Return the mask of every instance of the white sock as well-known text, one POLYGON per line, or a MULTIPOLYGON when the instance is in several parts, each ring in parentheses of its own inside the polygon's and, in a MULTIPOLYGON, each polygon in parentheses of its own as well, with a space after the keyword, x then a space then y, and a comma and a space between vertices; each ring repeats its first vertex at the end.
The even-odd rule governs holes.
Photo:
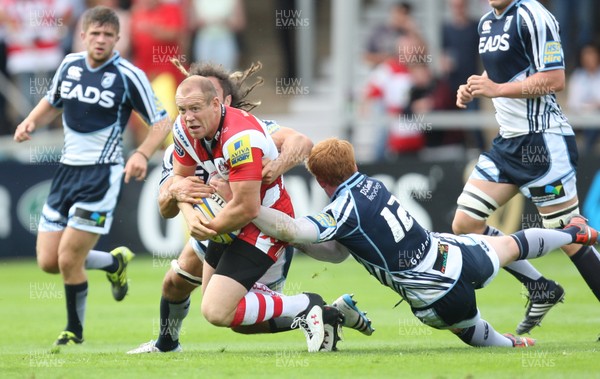
POLYGON ((513 343, 510 339, 495 331, 493 327, 483 319, 479 319, 475 325, 462 331, 458 336, 464 342, 471 346, 478 347, 494 346, 513 347, 513 343))
POLYGON ((113 255, 107 252, 95 250, 90 250, 86 258, 85 263, 85 269, 104 269, 108 267, 113 265, 116 259, 113 255))
POLYGON ((532 228, 530 229, 522 230, 510 235, 516 241, 519 248, 519 260, 528 259, 533 259, 545 255, 549 252, 568 244, 572 243, 574 238, 569 232, 555 229, 550 229, 532 228))

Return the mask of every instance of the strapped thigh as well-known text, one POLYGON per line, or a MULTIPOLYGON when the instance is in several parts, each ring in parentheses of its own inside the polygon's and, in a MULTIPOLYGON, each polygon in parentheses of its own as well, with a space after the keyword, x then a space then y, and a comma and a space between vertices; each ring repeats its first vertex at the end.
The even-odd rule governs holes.
POLYGON ((197 287, 201 285, 202 283, 202 277, 195 276, 182 269, 179 264, 177 260, 172 260, 171 263, 171 267, 174 271, 179 276, 185 280, 189 283, 197 287))
POLYGON ((542 218, 542 222, 544 227, 550 229, 562 228, 567 224, 571 217, 576 215, 580 215, 579 211, 578 202, 561 210, 549 213, 539 213, 542 218))
POLYGON ((481 190, 469 183, 467 183, 458 199, 457 198, 458 209, 473 218, 479 220, 486 220, 492 213, 496 211, 499 205, 494 199, 481 190))

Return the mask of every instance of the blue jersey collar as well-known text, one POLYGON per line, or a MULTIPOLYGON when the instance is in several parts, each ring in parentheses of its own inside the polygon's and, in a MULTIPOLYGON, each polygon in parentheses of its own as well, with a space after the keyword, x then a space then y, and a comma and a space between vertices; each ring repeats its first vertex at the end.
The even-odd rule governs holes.
POLYGON ((331 200, 335 199, 339 194, 347 188, 350 188, 354 186, 359 182, 363 180, 365 175, 357 171, 349 178, 338 186, 338 187, 334 193, 331 198, 331 200))
POLYGON ((87 59, 87 51, 85 54, 85 61, 86 67, 90 72, 94 72, 102 70, 102 69, 116 60, 120 58, 120 54, 117 50, 113 50, 113 54, 111 58, 110 58, 104 63, 102 65, 95 68, 90 67, 89 63, 87 59))

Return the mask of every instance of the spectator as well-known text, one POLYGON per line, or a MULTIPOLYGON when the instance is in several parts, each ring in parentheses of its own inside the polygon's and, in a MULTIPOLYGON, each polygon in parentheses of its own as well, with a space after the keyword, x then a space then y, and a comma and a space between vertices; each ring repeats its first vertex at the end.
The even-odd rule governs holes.
POLYGON ((401 53, 394 57, 389 57, 374 68, 367 82, 365 97, 366 104, 369 108, 369 113, 374 110, 381 113, 375 115, 378 123, 385 122, 384 130, 380 133, 377 149, 378 154, 376 158, 381 160, 392 155, 413 153, 421 149, 424 145, 424 137, 421 131, 406 127, 407 109, 410 105, 411 93, 414 84, 412 71, 417 70, 424 55, 425 48, 417 38, 405 34, 397 39, 397 45, 403 48, 395 50, 401 53))
MULTIPOLYGON (((7 113, 7 103, 8 89, 4 87, 0 92, 0 136, 4 135, 8 135, 12 134, 12 130, 10 126, 12 123, 9 119, 7 113)), ((0 19, 0 75, 4 79, 8 79, 8 74, 6 66, 7 54, 5 32, 2 21, 0 19)))
MULTIPOLYGON (((583 47, 580 56, 580 66, 572 74, 569 81, 568 92, 568 105, 571 112, 579 114, 600 111, 600 48, 596 45, 588 44, 583 47)), ((584 139, 584 144, 583 153, 585 154, 593 152, 597 140, 600 133, 597 124, 584 129, 583 133, 584 139)))
POLYGON ((194 0, 196 20, 196 29, 194 45, 194 56, 196 61, 200 61, 211 62, 223 65, 228 70, 236 69, 238 64, 239 48, 237 37, 237 33, 244 29, 246 24, 244 5, 242 0, 194 0))
MULTIPOLYGON (((81 24, 79 24, 79 20, 85 11, 92 6, 88 5, 93 0, 69 0, 71 7, 71 15, 66 26, 67 30, 61 41, 61 46, 65 55, 73 52, 73 46, 75 42, 80 39, 81 24)), ((80 51, 86 50, 85 48, 82 44, 80 51)))
MULTIPOLYGON (((133 63, 146 73, 157 96, 173 119, 177 112, 173 99, 175 94, 176 87, 184 78, 180 71, 171 63, 170 58, 176 58, 185 64, 189 60, 186 54, 187 50, 187 43, 185 39, 187 28, 185 15, 180 3, 163 0, 136 0, 131 10, 131 51, 133 63)), ((134 144, 139 144, 145 137, 146 129, 140 117, 130 119, 131 129, 135 139, 134 144)), ((168 139, 166 143, 171 143, 168 139)))
POLYGON ((398 51, 398 38, 405 35, 416 37, 421 39, 418 29, 411 15, 412 8, 410 4, 405 2, 393 4, 389 11, 389 18, 386 24, 376 27, 370 34, 367 44, 364 58, 372 67, 382 63, 392 57, 397 57, 398 51))
MULTIPOLYGON (((444 78, 435 78, 430 68, 425 64, 420 63, 412 66, 410 71, 412 76, 412 87, 409 93, 409 103, 403 118, 407 121, 408 125, 424 134, 425 142, 425 146, 433 148, 452 145, 462 147, 464 143, 464 132, 461 130, 431 130, 428 124, 424 120, 423 115, 432 111, 439 110, 446 110, 455 109, 455 92, 450 91, 449 82, 444 78)), ((439 151, 436 154, 436 159, 443 158, 439 151)), ((447 151, 446 154, 452 153, 447 151)))
POLYGON ((61 46, 61 41, 67 31, 72 9, 70 0, 0 0, 0 19, 4 23, 6 32, 7 62, 7 71, 14 81, 23 99, 29 104, 21 104, 22 109, 32 108, 47 92, 54 72, 61 62, 63 57, 63 50, 61 46))
POLYGON ((162 0, 136 0, 131 12, 131 34, 133 63, 145 72, 151 81, 162 73, 170 73, 179 82, 185 78, 169 60, 174 57, 184 63, 188 60, 185 57, 187 49, 185 41, 186 27, 185 16, 179 4, 162 0))
MULTIPOLYGON (((289 78, 293 78, 297 77, 296 58, 296 42, 295 38, 296 34, 294 29, 288 27, 284 27, 276 30, 276 33, 281 46, 283 66, 283 76, 289 78)), ((276 7, 276 18, 277 16, 277 12, 290 15, 297 11, 297 0, 277 0, 276 7)), ((277 20, 274 24, 277 25, 277 20)))
MULTIPOLYGON (((448 89, 454 97, 458 89, 461 84, 465 83, 469 76, 474 73, 481 72, 479 55, 478 51, 479 37, 477 30, 478 20, 470 18, 468 10, 469 0, 449 0, 451 18, 442 25, 442 47, 443 51, 441 68, 442 74, 446 76, 449 88, 448 89)), ((483 134, 479 129, 468 133, 471 145, 481 150, 485 149, 485 144, 483 134)), ((467 105, 467 110, 476 111, 480 109, 479 99, 473 99, 475 100, 467 105)), ((457 109, 454 105, 450 109, 457 109)))

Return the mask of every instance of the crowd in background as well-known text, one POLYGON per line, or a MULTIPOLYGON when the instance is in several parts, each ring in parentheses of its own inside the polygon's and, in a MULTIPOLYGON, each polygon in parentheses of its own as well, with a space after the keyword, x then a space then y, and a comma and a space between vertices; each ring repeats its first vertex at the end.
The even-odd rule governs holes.
MULTIPOLYGON (((45 94, 53 75, 64 54, 84 50, 79 34, 81 14, 89 7, 103 5, 117 9, 121 22, 121 39, 116 47, 120 54, 145 71, 163 104, 168 105, 182 76, 170 62, 171 56, 180 59, 184 65, 199 60, 221 63, 228 69, 239 68, 241 49, 241 32, 246 31, 246 2, 240 0, 0 0, 0 79, 13 83, 12 92, 1 82, 4 91, 0 91, 0 135, 11 135, 19 121, 45 94), (2 93, 13 93, 8 100, 2 93)), ((423 25, 415 21, 413 2, 393 3, 388 13, 388 20, 370 31, 365 43, 363 59, 370 71, 365 88, 358 100, 361 114, 386 123, 378 126, 378 159, 382 160, 406 154, 414 154, 427 147, 455 145, 483 149, 486 142, 480 131, 463 131, 458 124, 456 130, 431 131, 405 125, 415 125, 418 115, 437 110, 455 110, 455 91, 469 76, 482 70, 479 62, 477 25, 480 15, 473 16, 470 11, 473 0, 447 0, 449 11, 442 27, 442 57, 434 57, 430 54, 422 32, 423 25)), ((592 0, 548 0, 542 2, 554 13, 560 24, 568 76, 567 100, 561 104, 578 113, 600 110, 600 84, 600 69, 600 57, 593 22, 595 5, 592 0)), ((594 129, 586 129, 584 152, 592 151, 599 133, 594 129)), ((132 119, 130 124, 136 139, 143 138, 144 129, 141 120, 132 119)), ((480 110, 480 102, 469 103, 469 111, 480 110)), ((167 110, 172 116, 176 112, 174 106, 167 110)), ((288 61, 289 71, 295 71, 288 61)))

